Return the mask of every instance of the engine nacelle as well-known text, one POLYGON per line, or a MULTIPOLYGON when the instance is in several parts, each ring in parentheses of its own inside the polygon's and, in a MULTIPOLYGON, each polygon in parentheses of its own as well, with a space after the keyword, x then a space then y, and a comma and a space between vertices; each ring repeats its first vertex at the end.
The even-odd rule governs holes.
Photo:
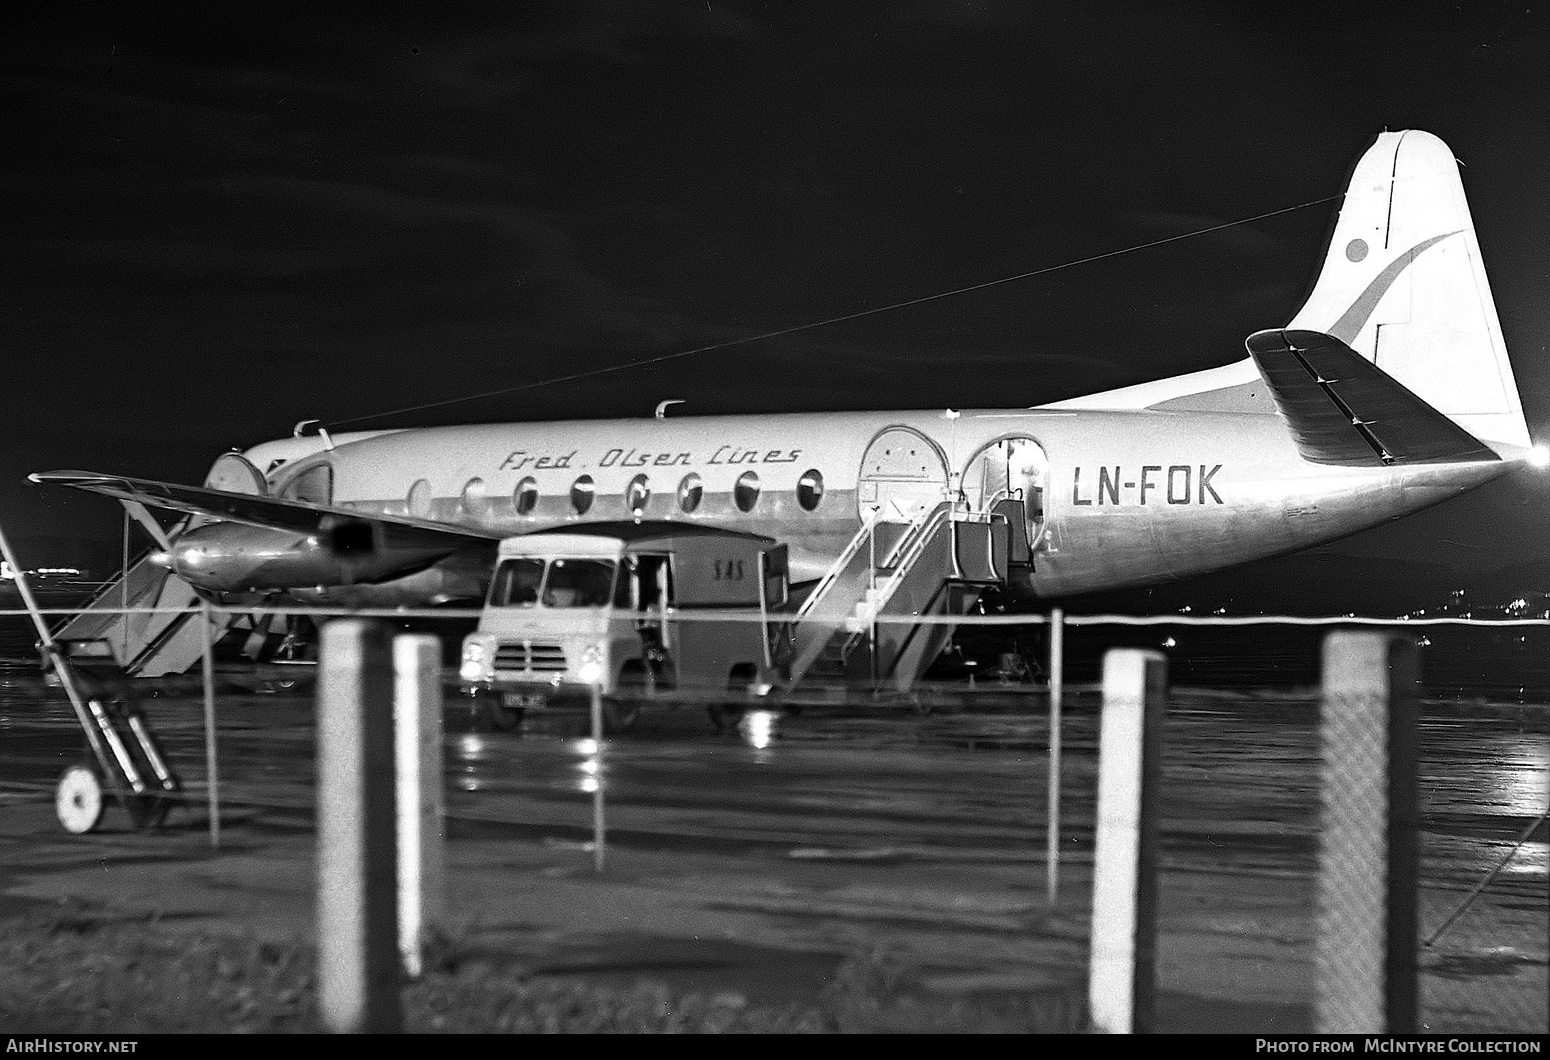
POLYGON ((300 589, 380 582, 426 568, 449 554, 449 549, 362 548, 356 544, 341 548, 338 536, 322 532, 310 534, 264 528, 229 522, 216 522, 192 528, 177 536, 167 556, 167 565, 174 573, 198 588, 218 592, 233 592, 300 589))

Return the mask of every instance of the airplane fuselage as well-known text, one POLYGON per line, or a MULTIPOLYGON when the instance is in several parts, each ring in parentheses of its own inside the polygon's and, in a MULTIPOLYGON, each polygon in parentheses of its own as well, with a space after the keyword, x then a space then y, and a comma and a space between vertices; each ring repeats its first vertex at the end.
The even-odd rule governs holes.
MULTIPOLYGON (((602 519, 685 520, 766 534, 790 545, 793 579, 818 578, 869 516, 902 523, 954 493, 970 509, 1010 495, 1020 499, 1033 561, 1026 588, 1044 599, 1173 579, 1316 545, 1438 503, 1503 473, 1510 465, 1499 460, 1385 467, 1335 467, 1305 461, 1278 415, 1130 410, 974 410, 695 417, 448 426, 334 440, 330 451, 313 437, 259 445, 246 454, 278 496, 477 529, 495 537, 602 519), (298 459, 299 444, 318 450, 298 459)), ((195 534, 275 534, 270 553, 281 566, 179 566, 179 573, 211 589, 294 588, 309 582, 295 570, 297 535, 215 523, 195 534)), ((310 585, 392 580, 381 569, 365 577, 312 579, 310 585)), ((245 541, 243 557, 263 554, 245 541)))

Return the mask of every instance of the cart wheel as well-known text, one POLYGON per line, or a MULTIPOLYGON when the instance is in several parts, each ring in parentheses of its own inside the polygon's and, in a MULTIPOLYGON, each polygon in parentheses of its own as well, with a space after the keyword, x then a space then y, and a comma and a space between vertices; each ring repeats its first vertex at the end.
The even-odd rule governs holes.
POLYGON ((56 814, 64 828, 72 834, 84 834, 92 831, 100 824, 104 809, 103 787, 97 773, 88 766, 78 764, 67 768, 56 786, 56 814))
POLYGON ((130 799, 128 806, 129 815, 134 826, 141 830, 153 830, 159 828, 165 821, 173 805, 173 801, 161 795, 152 795, 135 796, 130 799))

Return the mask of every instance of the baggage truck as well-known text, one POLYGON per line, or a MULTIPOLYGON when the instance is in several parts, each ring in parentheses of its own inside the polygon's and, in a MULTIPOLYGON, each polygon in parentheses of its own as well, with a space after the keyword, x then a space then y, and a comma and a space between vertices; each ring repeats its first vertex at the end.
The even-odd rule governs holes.
POLYGON ((767 537, 682 522, 597 522, 503 539, 478 628, 464 639, 459 672, 464 692, 490 700, 498 718, 514 725, 525 713, 565 699, 588 699, 595 688, 603 698, 605 724, 614 732, 628 728, 652 699, 703 702, 718 725, 723 710, 736 709, 771 690, 789 656, 789 631, 783 611, 790 594, 786 547, 767 537))

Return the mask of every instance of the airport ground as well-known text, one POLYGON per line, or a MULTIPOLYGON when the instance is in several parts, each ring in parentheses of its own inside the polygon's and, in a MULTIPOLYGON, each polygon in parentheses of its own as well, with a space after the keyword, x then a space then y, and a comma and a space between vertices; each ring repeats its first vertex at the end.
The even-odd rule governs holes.
MULTIPOLYGON (((952 1001, 1031 999, 1056 1022, 1078 1018, 1085 990, 1097 737, 1097 690, 1085 685, 1071 689, 1064 723, 1058 896, 1049 903, 1045 829, 1048 737, 1043 693, 1033 685, 937 691, 932 714, 859 703, 814 706, 770 729, 715 733, 697 707, 656 713, 604 747, 605 867, 594 869, 584 714, 560 710, 507 731, 453 695, 445 709, 449 881, 448 935, 465 954, 542 982, 661 983, 676 991, 777 1005, 814 1002, 859 967, 888 980, 887 990, 952 1001)), ((307 939, 313 929, 313 711, 305 686, 263 694, 223 693, 218 704, 222 845, 212 852, 203 800, 204 729, 198 696, 160 696, 143 702, 194 798, 155 833, 133 831, 118 809, 92 835, 67 836, 52 816, 51 783, 82 746, 65 702, 25 676, 0 691, 0 918, 72 904, 100 915, 152 922, 154 932, 220 932, 274 940, 307 939)), ((1174 690, 1166 723, 1158 968, 1159 1030, 1292 1033, 1311 1029, 1313 878, 1317 833, 1315 702, 1307 689, 1174 690)), ((1547 1027, 1547 847, 1543 823, 1476 897, 1469 896, 1544 809, 1550 777, 1550 710, 1542 702, 1428 701, 1423 722, 1421 924, 1423 941, 1460 913, 1421 954, 1421 1018, 1427 1031, 1543 1032, 1547 1027)))

